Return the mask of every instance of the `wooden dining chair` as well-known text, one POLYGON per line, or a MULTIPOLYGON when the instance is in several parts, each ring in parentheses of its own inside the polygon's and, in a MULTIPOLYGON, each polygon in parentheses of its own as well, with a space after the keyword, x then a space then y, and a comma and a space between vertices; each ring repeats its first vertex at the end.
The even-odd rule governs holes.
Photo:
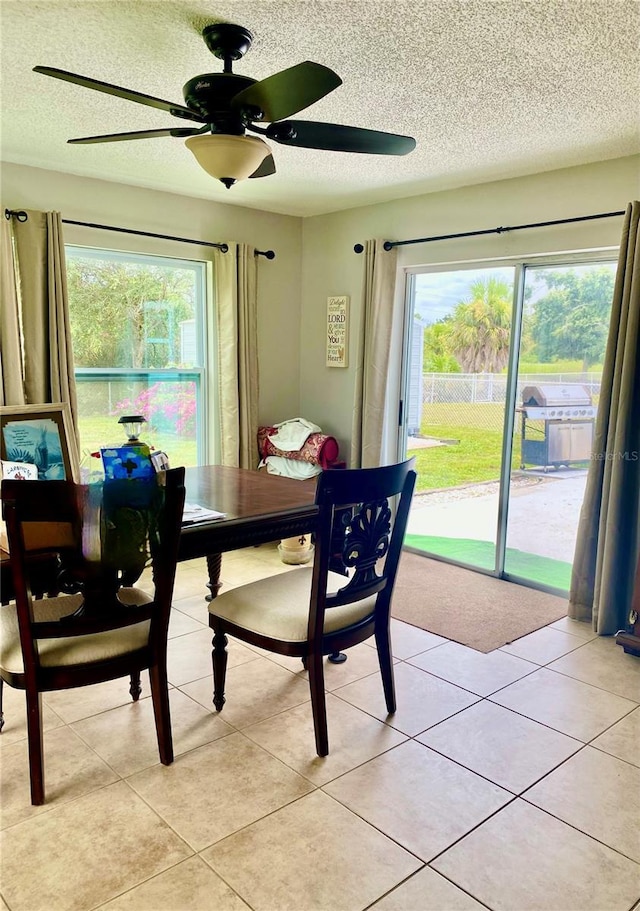
POLYGON ((2 481, 1 497, 9 544, 14 600, 0 606, 0 680, 26 692, 31 799, 34 806, 45 802, 43 758, 42 693, 93 684, 125 676, 131 677, 131 693, 135 701, 140 693, 140 672, 148 668, 160 758, 165 766, 173 762, 173 751, 166 665, 168 628, 184 502, 184 468, 159 473, 150 480, 119 480, 84 486, 68 481, 2 481), (153 594, 136 587, 133 583, 149 563, 152 570, 153 594), (44 585, 38 584, 38 571, 53 561, 55 576, 44 585), (45 589, 47 597, 34 596, 45 589))
POLYGON ((215 706, 220 712, 225 702, 226 648, 228 635, 278 654, 301 657, 308 672, 317 754, 323 757, 329 753, 323 666, 324 656, 338 653, 373 636, 376 642, 387 712, 394 713, 396 705, 390 638, 390 616, 391 600, 415 482, 414 458, 399 464, 368 469, 326 470, 318 477, 316 496, 319 514, 315 531, 315 549, 313 567, 302 567, 232 589, 209 603, 209 623, 214 632, 212 656, 215 706), (345 574, 334 572, 337 556, 345 574))

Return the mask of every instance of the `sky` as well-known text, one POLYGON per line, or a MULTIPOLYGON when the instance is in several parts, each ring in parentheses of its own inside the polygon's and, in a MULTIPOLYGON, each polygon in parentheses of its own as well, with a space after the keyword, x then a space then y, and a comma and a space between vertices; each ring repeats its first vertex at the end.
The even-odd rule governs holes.
MULTIPOLYGON (((475 281, 493 278, 503 281, 512 289, 516 268, 505 266, 415 274, 414 297, 414 311, 420 315, 426 326, 440 320, 450 314, 458 303, 469 299, 471 286, 475 281)), ((527 300, 529 307, 548 290, 543 277, 545 271, 560 271, 569 270, 582 274, 594 268, 601 268, 605 265, 615 271, 616 263, 591 263, 542 266, 527 270, 527 286, 530 292, 527 300)))
POLYGON ((437 272, 416 275, 414 289, 415 312, 419 314, 426 325, 436 322, 450 314, 458 303, 469 298, 469 289, 474 282, 481 279, 496 278, 512 286, 515 272, 514 267, 490 267, 485 268, 444 272, 437 272))

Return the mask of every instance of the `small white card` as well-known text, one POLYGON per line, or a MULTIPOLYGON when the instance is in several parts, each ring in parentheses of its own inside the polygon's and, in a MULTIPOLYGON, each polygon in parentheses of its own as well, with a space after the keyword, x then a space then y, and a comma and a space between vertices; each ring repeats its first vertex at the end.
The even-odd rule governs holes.
POLYGON ((0 476, 4 479, 31 480, 38 480, 38 469, 34 464, 8 461, 2 460, 1 465, 2 472, 0 476))

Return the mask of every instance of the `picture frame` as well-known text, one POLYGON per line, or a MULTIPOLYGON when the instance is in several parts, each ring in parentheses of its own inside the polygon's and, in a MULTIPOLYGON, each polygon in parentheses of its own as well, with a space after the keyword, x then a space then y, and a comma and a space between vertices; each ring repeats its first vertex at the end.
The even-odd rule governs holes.
POLYGON ((39 479, 66 480, 79 481, 79 462, 76 447, 72 445, 73 437, 71 414, 68 403, 47 404, 0 407, 0 457, 3 462, 24 463, 37 466, 39 479))

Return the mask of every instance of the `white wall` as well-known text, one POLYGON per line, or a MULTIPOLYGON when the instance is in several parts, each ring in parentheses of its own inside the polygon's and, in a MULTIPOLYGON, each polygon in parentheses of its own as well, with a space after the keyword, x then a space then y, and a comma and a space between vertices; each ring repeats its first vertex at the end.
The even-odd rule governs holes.
MULTIPOLYGON (((16 165, 3 163, 1 178, 1 207, 61 211, 62 218, 213 242, 232 241, 248 243, 261 250, 274 249, 277 258, 270 261, 258 256, 258 333, 260 376, 259 422, 267 425, 299 413, 299 355, 301 276, 301 219, 151 190, 16 165)), ((204 260, 211 260, 211 248, 65 225, 65 240, 70 243, 204 260)))
MULTIPOLYGON (((441 192, 305 219, 303 225, 303 249, 300 396, 301 413, 337 437, 343 458, 349 458, 358 327, 360 321, 363 260, 353 250, 354 244, 375 237, 398 240, 560 219, 624 209, 629 201, 640 198, 640 155, 589 165, 441 192), (347 294, 351 299, 349 365, 346 369, 325 367, 326 305, 327 296, 347 294)), ((621 217, 479 237, 400 247, 397 306, 401 308, 404 291, 404 269, 412 266, 611 247, 619 245, 622 221, 621 217)), ((399 373, 396 369, 390 377, 389 394, 397 401, 399 373)))

